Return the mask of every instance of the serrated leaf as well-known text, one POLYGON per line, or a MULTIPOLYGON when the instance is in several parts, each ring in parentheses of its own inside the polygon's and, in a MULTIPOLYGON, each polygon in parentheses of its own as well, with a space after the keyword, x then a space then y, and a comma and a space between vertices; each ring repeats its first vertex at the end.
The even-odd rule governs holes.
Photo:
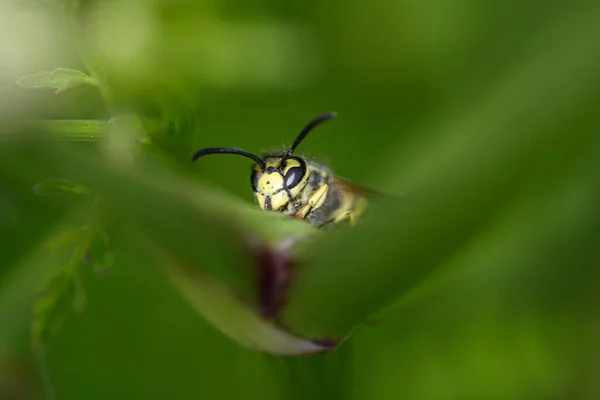
POLYGON ((84 244, 76 244, 73 249, 70 260, 63 270, 44 286, 34 307, 31 331, 33 349, 39 349, 44 348, 48 340, 57 333, 68 316, 69 311, 73 310, 81 312, 86 302, 87 296, 78 270, 83 260, 87 240, 78 238, 78 239, 83 240, 84 244))
POLYGON ((85 304, 86 296, 80 277, 77 273, 72 274, 65 271, 55 278, 43 291, 35 305, 33 311, 33 316, 31 330, 33 348, 36 349, 44 348, 50 339, 57 334, 72 310, 81 311, 85 304))
POLYGON ((89 75, 79 70, 64 68, 59 68, 51 71, 46 71, 35 74, 27 75, 20 78, 16 82, 18 86, 25 88, 46 89, 55 89, 55 93, 57 94, 66 90, 72 88, 82 85, 89 85, 99 87, 98 81, 89 75))
POLYGON ((74 243, 77 241, 81 241, 84 235, 88 236, 87 235, 83 227, 76 227, 74 228, 66 229, 62 231, 48 241, 47 242, 45 247, 50 253, 54 252, 58 249, 74 243))
POLYGON ((99 274, 104 274, 111 268, 114 262, 114 256, 109 247, 110 241, 108 235, 102 230, 98 229, 91 237, 85 258, 87 263, 90 264, 94 271, 99 274))

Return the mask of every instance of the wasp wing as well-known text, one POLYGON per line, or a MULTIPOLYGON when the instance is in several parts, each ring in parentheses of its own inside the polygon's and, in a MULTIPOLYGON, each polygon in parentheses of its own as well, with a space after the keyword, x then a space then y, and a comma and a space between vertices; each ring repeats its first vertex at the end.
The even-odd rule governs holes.
POLYGON ((332 181, 331 185, 335 186, 346 192, 347 192, 363 197, 373 199, 398 199, 394 196, 375 190, 371 188, 364 187, 353 183, 345 179, 335 176, 332 181))

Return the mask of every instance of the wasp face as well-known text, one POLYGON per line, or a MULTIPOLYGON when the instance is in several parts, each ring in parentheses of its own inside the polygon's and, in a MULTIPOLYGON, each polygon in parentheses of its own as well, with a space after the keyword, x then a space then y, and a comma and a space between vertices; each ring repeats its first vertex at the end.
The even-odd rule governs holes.
POLYGON ((282 157, 267 157, 264 161, 265 165, 264 168, 257 164, 252 173, 251 180, 254 193, 259 205, 263 210, 282 211, 287 204, 299 194, 305 186, 308 180, 310 173, 302 159, 295 157, 290 157, 284 160, 282 157))

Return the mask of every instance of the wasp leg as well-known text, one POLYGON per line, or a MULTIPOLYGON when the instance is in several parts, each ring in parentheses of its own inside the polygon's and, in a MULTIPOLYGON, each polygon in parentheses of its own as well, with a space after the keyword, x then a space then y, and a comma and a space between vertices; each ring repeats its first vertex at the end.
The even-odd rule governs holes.
POLYGON ((352 208, 344 212, 334 219, 334 223, 342 222, 347 218, 352 226, 356 225, 357 218, 361 216, 364 212, 366 208, 367 204, 366 199, 362 198, 357 198, 352 208))
POLYGON ((356 221, 356 218, 355 213, 351 210, 346 210, 346 211, 342 213, 333 220, 332 223, 335 224, 339 223, 347 219, 348 219, 351 225, 355 225, 356 221))
POLYGON ((294 216, 295 219, 301 219, 305 218, 309 211, 316 206, 318 207, 325 199, 327 193, 329 188, 329 184, 324 184, 317 190, 313 194, 309 199, 307 204, 300 209, 294 216))

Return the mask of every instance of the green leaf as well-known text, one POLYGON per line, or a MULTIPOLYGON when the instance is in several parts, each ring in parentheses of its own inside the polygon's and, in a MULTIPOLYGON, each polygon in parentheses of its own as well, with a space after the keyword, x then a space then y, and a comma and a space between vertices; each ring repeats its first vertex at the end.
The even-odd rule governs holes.
POLYGON ((83 227, 76 227, 63 230, 56 235, 52 237, 46 242, 45 247, 51 254, 69 245, 71 245, 82 240, 82 235, 87 235, 83 227))
POLYGON ((85 293, 78 274, 73 275, 66 272, 62 272, 49 283, 40 294, 38 299, 33 308, 33 315, 31 329, 32 347, 36 350, 45 348, 51 338, 57 334, 73 309, 77 311, 81 311, 85 303, 85 293))
MULTIPOLYGON (((402 202, 371 205, 371 217, 354 228, 316 234, 303 222, 264 212, 236 200, 201 182, 192 182, 151 164, 120 164, 109 158, 102 160, 80 154, 65 146, 56 146, 51 155, 36 139, 26 144, 31 160, 25 173, 34 174, 67 174, 88 186, 114 206, 113 210, 141 231, 148 252, 160 243, 170 262, 161 264, 179 266, 187 278, 178 280, 178 286, 200 287, 200 294, 189 294, 191 289, 183 289, 188 299, 203 298, 210 286, 204 284, 205 278, 222 286, 258 316, 257 291, 257 253, 264 244, 272 245, 285 238, 307 235, 313 239, 294 252, 299 262, 279 321, 286 330, 304 338, 345 338, 370 317, 408 293, 440 268, 484 231, 502 209, 511 206, 529 187, 543 187, 546 177, 545 171, 556 166, 557 157, 567 170, 582 157, 595 159, 595 126, 590 122, 596 116, 588 104, 594 104, 600 59, 595 45, 585 39, 595 33, 598 26, 594 20, 574 18, 570 23, 560 27, 550 24, 539 36, 550 35, 558 40, 540 47, 535 37, 535 51, 527 52, 526 58, 471 101, 452 109, 452 118, 442 118, 440 126, 427 128, 431 139, 406 150, 391 146, 389 156, 381 158, 389 164, 378 171, 391 171, 381 185, 395 194, 406 193, 402 202), (576 130, 571 129, 573 120, 578 122, 576 130)), ((22 153, 14 151, 0 160, 8 165, 22 153)), ((220 325, 221 329, 232 330, 240 327, 233 323, 220 325)), ((205 317, 212 310, 200 309, 205 317)))
POLYGON ((58 274, 51 279, 42 289, 33 310, 33 316, 31 332, 33 349, 44 349, 48 340, 58 332, 71 310, 81 312, 85 305, 87 297, 79 271, 82 265, 90 245, 90 237, 93 233, 85 227, 81 228, 68 229, 60 233, 46 245, 53 255, 58 251, 67 248, 71 253, 70 259, 58 274))
POLYGON ((210 321, 227 335, 238 340, 241 344, 280 354, 306 353, 323 351, 324 347, 309 340, 292 335, 274 321, 268 321, 261 317, 257 282, 261 267, 257 262, 260 248, 274 244, 288 237, 309 237, 323 233, 303 221, 296 221, 276 213, 267 213, 224 194, 202 182, 193 182, 149 164, 141 166, 79 153, 65 143, 57 143, 52 152, 48 152, 43 140, 36 136, 22 135, 22 142, 16 144, 0 158, 0 169, 13 172, 13 179, 27 179, 67 174, 88 187, 101 198, 107 212, 119 225, 134 226, 136 233, 131 235, 131 242, 143 246, 141 251, 152 254, 159 250, 165 254, 159 264, 174 280, 187 299, 210 321), (17 170, 10 166, 19 163, 25 153, 32 159, 26 170, 17 170))
MULTIPOLYGON (((0 282, 0 337, 7 340, 17 333, 25 320, 31 315, 33 306, 39 298, 39 293, 58 277, 62 275, 65 268, 73 259, 73 247, 69 245, 73 243, 73 236, 68 240, 65 230, 65 226, 71 225, 73 221, 81 217, 82 209, 77 207, 55 225, 56 226, 42 243, 51 243, 56 237, 61 237, 64 244, 51 249, 44 245, 32 246, 27 252, 24 258, 13 265, 5 265, 10 271, 0 282)), ((55 300, 47 300, 45 304, 40 304, 40 309, 48 309, 55 300)), ((38 331, 40 339, 50 331, 42 329, 38 331)), ((38 325, 35 329, 41 329, 38 325)))
POLYGON ((60 178, 55 178, 42 181, 36 184, 33 189, 34 193, 39 196, 54 196, 62 194, 81 195, 87 193, 87 190, 81 185, 76 184, 69 180, 60 178))
POLYGON ((85 256, 86 262, 90 263, 95 272, 99 274, 104 274, 111 268, 114 262, 114 255, 110 247, 110 240, 107 234, 100 229, 97 229, 93 235, 85 256))
POLYGON ((202 273, 198 269, 183 262, 177 262, 177 257, 160 255, 159 245, 154 244, 146 248, 159 258, 159 263, 166 270, 169 277, 196 311, 226 335, 245 347, 256 350, 284 356, 309 354, 326 352, 334 348, 335 344, 325 345, 293 335, 273 321, 266 320, 260 317, 257 310, 237 298, 230 288, 202 273))
POLYGON ((307 337, 340 337, 354 330, 372 315, 395 301, 436 272, 485 228, 501 209, 515 200, 515 196, 530 187, 542 187, 548 178, 547 171, 556 168, 558 158, 562 168, 571 167, 582 158, 598 159, 597 136, 596 111, 588 107, 597 101, 597 88, 600 83, 600 53, 588 37, 598 33, 598 20, 574 13, 566 23, 563 19, 547 26, 532 42, 536 50, 527 53, 528 58, 507 72, 503 79, 491 82, 490 88, 462 109, 452 109, 452 118, 440 118, 445 123, 428 134, 433 136, 419 148, 392 148, 387 166, 378 170, 392 172, 382 185, 396 194, 407 193, 399 204, 372 205, 373 220, 354 229, 334 232, 302 253, 303 267, 288 295, 290 300, 283 312, 283 323, 295 332, 307 337), (578 121, 577 129, 572 129, 572 121, 578 121), (541 37, 545 46, 539 46, 541 37))
POLYGON ((97 80, 85 73, 79 70, 64 68, 59 68, 52 71, 48 71, 24 76, 18 79, 16 83, 21 87, 25 88, 46 89, 55 89, 55 93, 57 94, 66 90, 72 88, 82 85, 100 86, 97 80))

